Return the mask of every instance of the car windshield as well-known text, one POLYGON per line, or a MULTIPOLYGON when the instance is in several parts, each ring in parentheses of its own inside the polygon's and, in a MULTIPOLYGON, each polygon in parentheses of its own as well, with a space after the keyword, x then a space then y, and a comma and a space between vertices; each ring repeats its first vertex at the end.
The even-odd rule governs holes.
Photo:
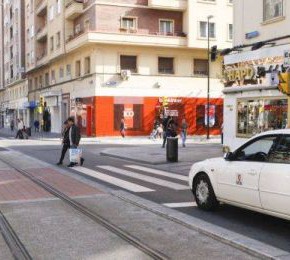
POLYGON ((275 146, 276 144, 277 136, 267 136, 265 137, 259 138, 255 140, 248 145, 236 151, 236 159, 242 161, 267 161, 269 155, 271 151, 275 146))

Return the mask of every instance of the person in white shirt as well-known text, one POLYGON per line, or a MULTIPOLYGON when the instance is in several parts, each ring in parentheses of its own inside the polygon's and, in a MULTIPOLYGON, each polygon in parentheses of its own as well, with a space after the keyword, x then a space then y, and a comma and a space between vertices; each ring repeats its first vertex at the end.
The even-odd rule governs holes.
POLYGON ((17 127, 18 129, 17 134, 15 138, 17 139, 18 138, 23 139, 23 134, 24 124, 22 120, 21 119, 17 119, 17 127))

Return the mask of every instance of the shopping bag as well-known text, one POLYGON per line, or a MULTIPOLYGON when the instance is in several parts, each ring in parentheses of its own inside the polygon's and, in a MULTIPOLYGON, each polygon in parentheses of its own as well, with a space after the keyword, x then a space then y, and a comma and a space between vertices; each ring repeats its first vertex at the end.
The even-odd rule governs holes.
POLYGON ((69 149, 69 159, 71 163, 80 163, 80 162, 82 155, 82 149, 78 148, 71 148, 73 149, 69 149))

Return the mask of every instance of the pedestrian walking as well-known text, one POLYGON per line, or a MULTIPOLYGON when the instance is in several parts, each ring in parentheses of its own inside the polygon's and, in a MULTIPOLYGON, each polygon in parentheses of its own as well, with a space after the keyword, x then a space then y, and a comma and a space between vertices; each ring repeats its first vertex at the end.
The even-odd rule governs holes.
POLYGON ((67 151, 68 149, 69 151, 70 145, 69 132, 70 128, 67 119, 64 123, 63 127, 62 136, 62 149, 61 156, 57 165, 62 165, 63 163, 64 158, 67 151))
POLYGON ((162 138, 164 130, 163 131, 163 126, 164 125, 160 124, 157 129, 157 136, 160 140, 162 138))
POLYGON ((15 132, 14 131, 15 124, 13 119, 11 119, 10 124, 10 125, 11 132, 15 132))
POLYGON ((172 118, 173 117, 169 116, 168 117, 163 119, 163 141, 162 148, 166 148, 165 147, 166 144, 167 138, 171 136, 171 131, 170 126, 172 123, 172 118))
POLYGON ((186 147, 185 143, 187 138, 187 133, 188 125, 185 118, 182 119, 181 127, 181 131, 182 145, 184 147, 186 147))
POLYGON ((225 143, 224 142, 224 124, 222 123, 220 131, 221 131, 221 144, 225 143))
POLYGON ((37 132, 39 132, 40 123, 39 120, 35 120, 34 123, 35 134, 37 132))
POLYGON ((120 128, 120 133, 123 138, 125 138, 125 123, 124 118, 121 119, 120 128))
MULTIPOLYGON (((80 129, 75 125, 75 121, 73 117, 69 117, 67 121, 68 121, 69 129, 69 142, 70 148, 76 149, 77 148, 78 148, 81 138, 80 129)), ((69 167, 73 167, 78 164, 77 163, 71 162, 70 163, 68 166, 69 167)), ((85 160, 81 156, 80 161, 80 165, 82 166, 85 160)))
POLYGON ((22 139, 24 138, 23 135, 24 124, 22 120, 23 119, 17 119, 17 128, 18 130, 15 138, 18 139, 16 138, 22 139))

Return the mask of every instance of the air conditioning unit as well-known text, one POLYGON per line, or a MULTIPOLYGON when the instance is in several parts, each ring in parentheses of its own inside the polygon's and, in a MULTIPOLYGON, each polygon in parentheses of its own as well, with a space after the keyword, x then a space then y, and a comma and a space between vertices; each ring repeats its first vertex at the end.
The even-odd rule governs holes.
POLYGON ((124 80, 128 80, 129 79, 131 75, 131 71, 129 70, 121 70, 121 74, 120 74, 122 79, 124 80))

